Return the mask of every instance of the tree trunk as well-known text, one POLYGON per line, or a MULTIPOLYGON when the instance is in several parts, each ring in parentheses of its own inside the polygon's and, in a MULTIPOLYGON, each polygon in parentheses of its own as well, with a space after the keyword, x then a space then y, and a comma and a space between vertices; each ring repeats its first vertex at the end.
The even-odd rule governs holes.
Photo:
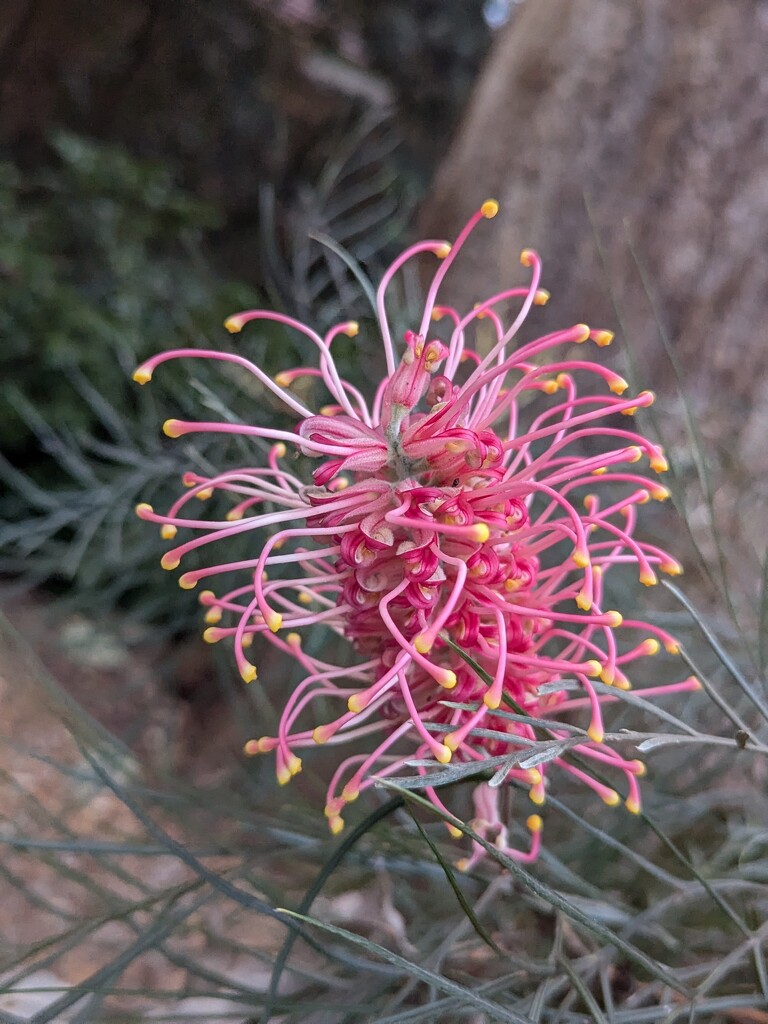
MULTIPOLYGON (((660 338, 660 324, 668 335, 714 471, 717 531, 725 539, 741 581, 754 587, 768 529, 765 502, 768 478, 768 440, 766 244, 768 233, 768 3, 751 0, 527 0, 500 37, 477 84, 462 125, 442 165, 423 218, 427 234, 448 235, 488 195, 502 202, 498 228, 476 232, 454 281, 454 299, 471 303, 514 278, 520 249, 532 245, 544 257, 544 283, 554 294, 545 316, 548 326, 583 321, 609 327, 621 323, 618 345, 629 350, 638 368, 636 383, 658 391, 661 428, 673 441, 678 460, 691 464, 691 448, 680 442, 683 415, 672 368, 660 338)), ((707 518, 702 501, 691 512, 694 522, 707 518)))

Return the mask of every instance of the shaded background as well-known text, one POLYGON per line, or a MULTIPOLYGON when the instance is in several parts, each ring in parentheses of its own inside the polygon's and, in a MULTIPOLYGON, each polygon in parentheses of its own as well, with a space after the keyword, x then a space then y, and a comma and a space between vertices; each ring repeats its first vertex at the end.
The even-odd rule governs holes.
MULTIPOLYGON (((327 846, 322 823, 306 812, 317 796, 305 777, 276 801, 269 766, 241 766, 241 743, 271 712, 267 698, 232 685, 232 667, 199 641, 199 606, 156 567, 164 545, 131 511, 138 500, 171 501, 183 470, 238 455, 221 441, 171 444, 158 434, 163 418, 207 409, 246 417, 278 415, 259 395, 233 394, 224 375, 173 367, 148 390, 135 387, 129 372, 147 354, 176 345, 229 344, 220 323, 233 309, 264 303, 319 324, 366 311, 359 290, 339 259, 311 235, 328 236, 354 254, 374 280, 387 259, 418 232, 450 237, 481 200, 494 195, 503 205, 492 231, 469 245, 450 297, 467 304, 517 274, 519 249, 532 244, 542 253, 551 302, 545 322, 620 326, 613 365, 659 395, 654 424, 673 457, 675 496, 683 521, 657 508, 645 527, 686 554, 689 589, 754 680, 765 666, 767 453, 765 241, 768 229, 768 7, 764 0, 658 0, 621 4, 600 0, 395 0, 377 4, 356 0, 144 0, 4 0, 0 42, 0 561, 7 626, 2 649, 6 718, 1 772, 14 781, 2 814, 24 836, 55 845, 32 860, 24 842, 2 864, 16 955, 85 915, 91 930, 47 966, 49 986, 89 981, 96 967, 107 972, 80 1019, 90 1020, 119 981, 176 1013, 224 1013, 179 1005, 186 990, 253 1001, 283 927, 261 918, 257 937, 242 906, 228 917, 216 902, 202 929, 171 930, 176 942, 115 966, 130 944, 167 919, 141 917, 142 883, 164 893, 188 878, 139 846, 161 841, 83 757, 95 749, 119 781, 142 780, 141 799, 170 834, 217 841, 215 870, 294 906, 327 846), (94 837, 127 844, 126 879, 94 847, 94 837)), ((655 800, 688 794, 668 820, 693 860, 721 872, 752 928, 765 919, 765 849, 765 776, 752 766, 734 772, 703 759, 658 776, 655 800)), ((325 916, 359 930, 376 919, 375 938, 413 958, 416 945, 469 987, 496 977, 497 965, 482 942, 468 960, 461 923, 451 952, 438 955, 447 925, 429 913, 446 899, 442 871, 387 832, 339 884, 354 906, 328 905, 325 916), (390 871, 403 871, 394 899, 390 871)), ((541 872, 613 923, 646 904, 681 866, 662 843, 623 820, 612 834, 624 851, 593 835, 577 840, 566 822, 541 872), (641 844, 645 866, 624 859, 641 844), (593 885, 596 862, 608 881, 593 885)), ((516 965, 524 986, 545 977, 550 937, 575 962, 592 951, 542 904, 498 887, 494 926, 506 949, 533 934, 531 958, 516 965)), ((660 924, 642 935, 653 952, 706 964, 736 946, 738 933, 699 906, 671 940, 660 924)), ((643 975, 617 957, 600 962, 602 993, 643 1004, 643 975)), ((270 371, 286 364, 285 336, 266 332, 250 342, 252 354, 270 371)), ((732 989, 754 1012, 757 970, 735 961, 732 989)), ((319 991, 326 967, 305 949, 295 990, 319 991)), ((722 669, 703 646, 695 650, 736 707, 722 669)), ((289 1019, 336 1021, 309 1002, 289 1019)), ((446 1020, 481 1020, 450 1005, 440 1011, 446 1020)), ((677 628, 685 628, 671 598, 661 597, 677 628)), ((483 900, 483 886, 468 881, 469 896, 483 900)), ((350 348, 349 372, 365 375, 350 348)), ((263 656, 263 675, 282 671, 263 656)), ((405 985, 404 1007, 420 1002, 405 985)))

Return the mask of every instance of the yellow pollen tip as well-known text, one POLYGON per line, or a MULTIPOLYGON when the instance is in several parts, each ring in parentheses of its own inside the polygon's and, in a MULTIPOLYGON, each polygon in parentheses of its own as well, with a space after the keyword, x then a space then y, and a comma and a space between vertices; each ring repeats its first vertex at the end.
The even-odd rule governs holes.
POLYGON ((664 486, 655 486, 650 489, 651 496, 654 500, 661 501, 666 501, 671 495, 670 490, 664 486))
POLYGON ((655 574, 651 571, 647 570, 643 570, 639 575, 640 582, 645 586, 653 586, 657 584, 658 580, 655 574))
POLYGON ((206 629, 205 629, 202 635, 203 639, 206 643, 213 644, 218 642, 221 638, 221 631, 212 626, 206 629))
POLYGON ((180 577, 178 581, 180 588, 187 590, 194 589, 197 585, 197 580, 190 574, 185 574, 180 577))
POLYGON ((145 519, 149 515, 155 514, 153 508, 149 503, 140 503, 135 506, 135 514, 140 518, 145 519))
POLYGON ((359 333, 359 323, 356 321, 349 321, 345 328, 344 332, 347 336, 351 338, 356 337, 359 333))
POLYGON ((257 671, 255 666, 249 663, 243 665, 240 671, 241 677, 245 683, 250 683, 257 678, 257 671))
POLYGON ((437 246, 435 250, 435 255, 441 259, 445 259, 451 252, 452 248, 451 244, 446 241, 437 246))
POLYGON ((439 744, 437 748, 433 752, 437 761, 442 764, 446 764, 450 762, 452 757, 453 752, 446 744, 439 744))
POLYGON ((287 450, 286 445, 282 442, 277 442, 272 448, 272 454, 277 458, 281 458, 285 457, 287 450))
POLYGON ((534 294, 533 304, 541 306, 545 306, 551 297, 550 292, 545 289, 537 289, 534 294))
POLYGON ((198 597, 199 603, 205 605, 209 604, 215 600, 215 595, 213 591, 209 590, 201 591, 198 597))
POLYGON ((333 734, 333 730, 327 725, 322 725, 317 727, 313 730, 312 737, 314 742, 319 745, 325 744, 333 734))
POLYGON ((612 343, 614 336, 613 332, 606 330, 596 330, 592 332, 592 338, 599 347, 607 347, 612 343))
POLYGON ((458 871, 462 872, 466 872, 470 866, 470 862, 468 858, 462 858, 457 861, 455 866, 458 871))
POLYGON ((610 628, 617 628, 621 626, 623 622, 623 616, 618 610, 610 610, 605 613, 606 623, 610 628))
POLYGON ((659 653, 660 649, 660 643, 654 638, 648 638, 642 643, 643 653, 648 656, 653 656, 659 653))
POLYGON ((207 624, 214 625, 220 622, 222 618, 222 610, 217 607, 210 607, 204 615, 204 620, 207 624))
POLYGON ((665 643, 664 645, 666 652, 672 655, 678 655, 680 652, 680 646, 676 641, 672 640, 665 643))
POLYGON ((588 595, 580 591, 576 598, 576 603, 579 608, 580 609, 587 612, 591 610, 592 606, 592 601, 588 595))
POLYGON ((443 317, 443 313, 441 309, 437 308, 432 310, 431 317, 432 322, 439 322, 443 317))
POLYGON ((281 766, 276 773, 277 780, 279 785, 283 786, 287 784, 291 781, 292 776, 287 766, 281 766))
POLYGON ((529 249, 525 249, 521 252, 520 259, 520 263, 525 267, 530 267, 535 259, 535 254, 533 250, 529 249))
POLYGON ((632 446, 627 449, 627 460, 631 463, 635 463, 639 461, 642 457, 642 449, 638 446, 632 446))
POLYGON ((461 744, 461 739, 454 733, 449 733, 444 736, 443 742, 448 749, 455 752, 461 744))
POLYGON ((535 785, 540 785, 543 780, 541 773, 538 769, 533 768, 528 771, 528 780, 530 784, 535 785))
POLYGON ((297 755, 291 754, 288 761, 288 767, 292 777, 301 772, 302 768, 302 760, 297 755))
POLYGON ((328 819, 329 827, 332 834, 337 835, 341 833, 345 827, 343 819, 338 815, 328 819))
POLYGON ((292 632, 286 635, 286 641, 289 645, 296 646, 301 646, 301 642, 302 642, 300 634, 296 632, 292 632))
POLYGON ((180 422, 175 419, 168 419, 163 423, 162 430, 165 435, 171 438, 176 438, 180 437, 183 431, 180 422))
POLYGON ((633 773, 638 777, 644 777, 647 773, 647 768, 644 762, 638 759, 633 760, 629 763, 633 766, 633 773))
POLYGON ((617 671, 617 674, 613 684, 615 688, 624 691, 628 691, 632 689, 632 685, 627 677, 617 671))
POLYGON ((274 377, 274 381, 279 387, 284 388, 289 387, 293 379, 293 375, 284 371, 277 373, 274 377))
POLYGON ((270 610, 268 614, 265 618, 266 623, 271 632, 275 633, 279 631, 282 625, 282 614, 270 610))
POLYGON ((586 568, 590 563, 588 554, 582 550, 576 549, 571 556, 574 563, 578 568, 586 568))
POLYGON ((604 738, 604 729, 596 724, 591 724, 587 731, 588 738, 596 743, 602 743, 604 738))
POLYGON ((239 333, 242 329, 243 323, 240 317, 236 315, 234 315, 227 318, 224 322, 225 329, 231 333, 239 333))
POLYGON ((204 488, 196 493, 195 497, 200 501, 204 501, 208 500, 212 497, 213 493, 213 488, 204 488))
POLYGON ((626 809, 631 813, 637 815, 639 814, 641 809, 638 801, 630 797, 626 799, 625 804, 626 809))
POLYGON ((180 563, 180 559, 172 552, 168 552, 162 556, 160 563, 162 568, 169 571, 177 568, 180 563))
POLYGON ((239 521, 243 518, 243 514, 242 510, 234 508, 230 510, 226 513, 225 518, 228 522, 234 522, 239 521))
POLYGON ((589 337, 591 332, 589 326, 585 324, 577 324, 573 329, 575 333, 574 340, 575 342, 580 344, 585 342, 589 337))
POLYGON ((609 790, 604 794, 602 796, 603 802, 607 805, 612 807, 617 806, 620 802, 620 796, 615 790, 609 790))
POLYGON ((135 382, 141 385, 148 383, 152 378, 152 372, 142 367, 138 367, 133 373, 132 377, 135 382))
POLYGON ((446 825, 449 835, 454 839, 458 839, 462 838, 463 834, 461 830, 455 826, 450 824, 446 823, 446 825))
POLYGON ((665 456, 657 453, 650 458, 649 463, 652 470, 658 473, 662 473, 668 471, 669 467, 669 464, 665 456))
POLYGON ((592 475, 596 475, 600 476, 607 473, 607 467, 600 467, 592 470, 592 475))
POLYGON ((494 199, 487 199, 481 206, 480 211, 483 217, 487 219, 491 219, 495 217, 499 210, 499 203, 494 199))
POLYGON ((244 649, 251 647, 253 642, 253 633, 245 633, 241 640, 241 647, 244 649))
POLYGON ((455 673, 451 670, 440 670, 439 676, 436 680, 444 689, 453 689, 457 684, 457 678, 455 673))
POLYGON ((261 753, 259 745, 259 741, 255 739, 251 739, 244 743, 243 752, 245 756, 254 756, 261 753))
MULTIPOLYGON (((348 785, 342 789, 341 798, 347 803, 352 803, 359 797, 360 791, 355 787, 348 785)), ((329 815, 331 818, 333 815, 329 815)))
POLYGON ((478 543, 484 543, 490 538, 490 530, 487 524, 483 523, 475 523, 470 531, 472 540, 478 543))
POLYGON ((618 375, 609 380, 609 388, 615 395, 622 395, 628 388, 628 382, 623 378, 618 375))
POLYGON ((540 806, 545 803, 545 793, 542 787, 540 785, 532 788, 529 792, 529 798, 535 805, 540 806))
POLYGON ((495 710, 501 705, 501 694, 494 694, 489 691, 484 694, 483 701, 486 706, 491 710, 495 710))
POLYGON ((668 575, 676 576, 683 574, 683 567, 677 561, 666 561, 660 564, 661 571, 668 575))
POLYGON ((542 390, 545 394, 552 395, 558 391, 559 387, 557 380, 553 379, 542 382, 542 390))
POLYGON ((526 820, 526 827, 533 833, 540 833, 543 827, 543 819, 537 814, 532 814, 526 820))
POLYGON ((431 649, 434 642, 433 638, 425 634, 420 634, 414 638, 413 643, 416 650, 422 654, 427 654, 431 649))
POLYGON ((613 670, 606 665, 601 672, 600 677, 600 681, 609 686, 613 685, 615 678, 615 674, 613 670))
POLYGON ((702 687, 700 680, 694 676, 690 676, 688 682, 692 684, 694 689, 701 689, 702 687))
POLYGON ((350 713, 359 714, 367 705, 365 698, 359 694, 354 694, 348 699, 347 706, 350 713))
POLYGON ((638 410, 638 406, 633 406, 628 408, 621 410, 621 414, 627 416, 634 416, 638 410))
POLYGON ((176 527, 171 524, 164 524, 161 528, 160 532, 162 539, 166 540, 170 540, 174 538, 178 532, 176 527))
POLYGON ((602 665, 597 659, 591 659, 586 664, 585 674, 591 677, 598 678, 602 672, 602 665))
POLYGON ((300 592, 297 597, 297 599, 300 603, 304 605, 308 605, 312 603, 312 599, 311 595, 305 592, 300 592))

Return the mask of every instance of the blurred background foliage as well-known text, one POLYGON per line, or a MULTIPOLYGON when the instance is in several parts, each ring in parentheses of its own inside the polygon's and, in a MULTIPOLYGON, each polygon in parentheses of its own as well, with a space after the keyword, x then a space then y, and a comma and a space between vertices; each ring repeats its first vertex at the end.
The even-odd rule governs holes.
MULTIPOLYGON (((0 882, 2 886, 0 1016, 3 1021, 176 1021, 433 1022, 550 1021, 649 1024, 689 1019, 765 1024, 768 854, 765 795, 765 632, 768 587, 746 616, 730 616, 723 600, 704 622, 669 592, 655 602, 655 620, 685 641, 685 657, 720 703, 695 698, 666 719, 629 705, 611 721, 618 728, 673 731, 679 744, 657 748, 646 790, 648 817, 638 821, 565 789, 549 808, 545 853, 530 875, 513 867, 457 878, 440 823, 411 806, 432 846, 399 803, 382 824, 364 820, 372 805, 356 807, 361 830, 341 869, 316 807, 329 752, 319 750, 289 791, 276 791, 270 764, 240 757, 243 739, 268 730, 275 716, 268 687, 241 687, 224 652, 201 645, 199 604, 156 565, 165 544, 132 514, 137 500, 169 504, 185 470, 244 460, 237 442, 191 438, 171 443, 159 433, 163 418, 210 410, 215 418, 268 420, 280 411, 238 375, 198 362, 164 366, 148 389, 129 378, 141 358, 169 347, 234 346, 270 371, 313 357, 301 341, 275 327, 230 339, 220 325, 227 313, 254 304, 270 305, 323 327, 343 315, 371 321, 364 294, 339 245, 373 277, 410 232, 499 28, 527 5, 501 0, 101 0, 4 0, 0 45, 0 565, 8 622, 0 623, 0 680, 5 722, 0 739, 0 882), (321 923, 289 952, 283 905, 315 912, 321 923), (303 899, 324 864, 318 902, 303 899)), ((534 49, 515 71, 533 94, 558 81, 551 64, 534 49)), ((378 372, 340 339, 340 362, 361 383, 378 372)), ((674 440, 684 465, 707 466, 695 432, 674 440)), ((262 654, 260 675, 285 686, 285 663, 262 654)), ((729 562, 713 530, 709 568, 729 562)), ((686 474, 676 476, 675 497, 686 508, 686 474)), ((679 526, 661 518, 653 527, 664 538, 679 526)), ((466 211, 453 193, 448 206, 459 221, 466 211)), ((481 145, 469 154, 489 174, 481 145)))

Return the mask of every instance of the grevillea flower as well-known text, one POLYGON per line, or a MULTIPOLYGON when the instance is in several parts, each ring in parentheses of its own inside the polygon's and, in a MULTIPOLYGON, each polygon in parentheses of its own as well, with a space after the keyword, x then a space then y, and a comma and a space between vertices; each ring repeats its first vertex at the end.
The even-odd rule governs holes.
MULTIPOLYGON (((551 723, 548 738, 564 737, 562 713, 583 710, 585 728, 570 752, 534 767, 512 767, 506 777, 540 806, 557 771, 574 775, 609 805, 621 801, 618 792, 589 772, 623 781, 629 811, 639 811, 642 762, 627 759, 605 742, 602 705, 612 699, 606 687, 627 689, 633 663, 675 643, 668 633, 603 606, 604 578, 610 567, 632 565, 645 585, 656 583, 656 570, 677 575, 681 566, 666 552, 633 536, 638 505, 669 496, 666 488, 643 472, 666 470, 663 452, 622 420, 654 401, 648 390, 627 398, 627 382, 598 362, 570 357, 573 344, 609 345, 612 334, 579 324, 516 346, 516 335, 532 306, 546 303, 537 253, 525 249, 520 260, 529 273, 527 283, 490 296, 465 313, 436 302, 442 281, 470 232, 499 208, 488 200, 471 218, 453 245, 436 239, 419 242, 402 253, 385 273, 377 294, 378 321, 387 372, 369 399, 340 376, 332 352, 334 339, 359 333, 355 321, 338 323, 324 337, 291 317, 259 309, 236 314, 225 325, 235 334, 255 320, 275 321, 303 334, 318 350, 318 366, 287 369, 273 379, 242 355, 185 348, 156 355, 138 367, 134 378, 143 385, 161 363, 181 357, 223 360, 243 368, 283 402, 298 423, 282 430, 252 425, 168 420, 163 431, 172 438, 196 432, 226 432, 272 443, 263 465, 185 477, 188 489, 164 515, 140 504, 139 517, 159 524, 167 540, 183 529, 194 535, 165 554, 162 565, 174 570, 188 553, 254 530, 272 531, 253 558, 185 571, 179 583, 189 589, 205 579, 237 577, 238 586, 201 592, 211 642, 230 638, 242 679, 253 682, 258 672, 245 654, 255 634, 265 638, 300 665, 305 676, 285 697, 277 734, 248 741, 247 754, 273 752, 281 784, 300 771, 302 748, 355 741, 356 752, 340 761, 328 787, 325 811, 334 834, 343 827, 342 809, 378 779, 400 772, 411 760, 478 762, 529 748, 538 737, 531 724, 498 712, 511 710, 551 723), (439 260, 419 323, 395 346, 385 307, 390 282, 406 262, 423 253, 439 260), (235 501, 224 521, 199 520, 189 509, 193 499, 224 491, 235 501), (306 629, 331 631, 349 642, 341 665, 324 659, 321 645, 301 643, 306 629), (289 388, 298 380, 329 393, 332 402, 315 413, 289 388), (311 482, 296 473, 296 453, 315 463, 311 482), (577 392, 576 379, 596 377, 599 394, 577 392), (313 710, 335 708, 330 720, 316 720, 313 710)), ((526 818, 531 840, 524 850, 513 847, 495 801, 500 790, 481 783, 475 793, 475 829, 515 859, 533 861, 540 846, 541 817, 526 818)), ((644 697, 697 688, 695 679, 643 690, 644 697)), ((425 778, 427 796, 444 812, 443 802, 425 778)), ((483 853, 478 843, 466 865, 483 853)))

